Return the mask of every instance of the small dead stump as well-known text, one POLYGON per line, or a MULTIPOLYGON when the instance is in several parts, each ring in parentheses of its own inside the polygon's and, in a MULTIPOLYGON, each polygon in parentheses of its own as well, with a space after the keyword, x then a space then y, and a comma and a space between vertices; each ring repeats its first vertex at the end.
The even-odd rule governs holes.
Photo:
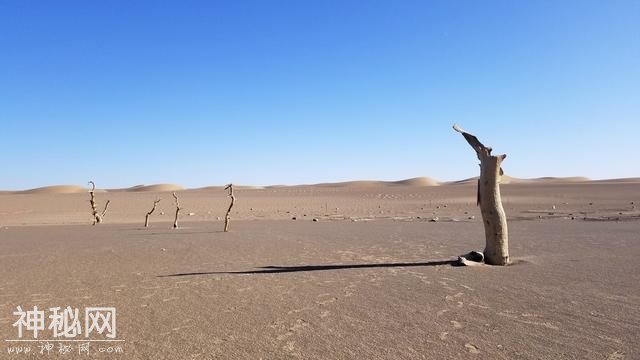
POLYGON ((155 210, 157 205, 161 200, 160 198, 159 198, 154 201, 152 209, 148 212, 146 214, 145 218, 145 222, 144 226, 147 227, 149 227, 149 218, 151 215, 155 210))
POLYGON ((89 181, 89 183, 92 187, 90 191, 89 189, 90 199, 89 201, 91 206, 93 222, 92 225, 96 225, 97 224, 102 223, 108 209, 110 203, 110 199, 106 202, 102 212, 98 212, 96 199, 95 198, 95 184, 93 181, 89 181))
POLYGON ((224 231, 225 232, 229 232, 230 215, 232 208, 234 205, 235 201, 235 197, 233 191, 233 184, 228 184, 224 189, 229 191, 228 197, 229 196, 231 200, 231 201, 225 216, 224 231))
POLYGON ((178 227, 178 221, 179 213, 182 208, 181 208, 179 203, 179 199, 176 193, 174 191, 173 194, 172 194, 175 200, 176 208, 174 221, 173 225, 173 229, 177 229, 178 227))

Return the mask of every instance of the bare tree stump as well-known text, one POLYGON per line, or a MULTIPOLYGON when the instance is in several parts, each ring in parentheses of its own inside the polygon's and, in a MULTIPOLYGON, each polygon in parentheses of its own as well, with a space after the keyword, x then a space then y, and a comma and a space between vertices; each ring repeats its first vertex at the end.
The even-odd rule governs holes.
POLYGON ((233 206, 235 202, 235 197, 233 193, 233 184, 228 184, 225 188, 225 190, 229 189, 229 193, 228 195, 231 199, 231 201, 225 216, 224 232, 228 232, 229 230, 230 214, 233 206))
POLYGON ((462 134, 466 140, 476 152, 480 163, 481 173, 478 181, 477 204, 480 206, 485 230, 485 234, 486 244, 484 252, 484 259, 485 263, 493 265, 509 265, 508 239, 508 232, 506 216, 502 205, 499 185, 501 177, 503 174, 501 164, 507 155, 491 155, 492 148, 484 146, 475 136, 461 129, 458 125, 453 125, 454 130, 462 134))
POLYGON ((179 213, 181 209, 178 197, 175 192, 173 192, 173 196, 175 200, 176 205, 176 209, 173 227, 175 229, 179 228, 178 227, 178 219, 179 213))
POLYGON ((97 204, 95 198, 95 184, 93 181, 89 181, 89 183, 92 187, 90 191, 89 189, 90 199, 89 201, 91 206, 92 212, 93 221, 92 226, 97 224, 102 223, 104 217, 107 211, 108 207, 110 203, 110 200, 107 201, 103 210, 100 214, 97 209, 97 204))
POLYGON ((95 198, 95 184, 93 181, 89 181, 89 183, 92 187, 92 188, 89 192, 90 196, 90 200, 89 200, 92 211, 93 222, 92 225, 95 225, 101 221, 98 214, 95 198))
POLYGON ((147 211, 145 218, 145 222, 144 226, 147 227, 149 227, 149 218, 151 214, 155 211, 157 204, 162 200, 159 198, 155 200, 152 208, 148 213, 147 211))

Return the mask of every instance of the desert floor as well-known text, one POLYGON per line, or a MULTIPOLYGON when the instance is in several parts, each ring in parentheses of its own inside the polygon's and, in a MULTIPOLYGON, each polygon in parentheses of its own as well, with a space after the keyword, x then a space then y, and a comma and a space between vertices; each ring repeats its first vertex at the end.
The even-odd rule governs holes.
MULTIPOLYGON (((237 190, 230 233, 221 232, 228 199, 221 188, 178 191, 182 207, 179 229, 170 229, 175 209, 170 192, 120 190, 95 193, 100 207, 106 199, 112 200, 103 224, 91 227, 87 192, 42 191, 0 194, 0 359, 41 358, 39 342, 16 343, 3 340, 17 339, 15 307, 32 308, 105 306, 117 308, 117 343, 90 343, 93 358, 148 359, 475 359, 635 359, 640 357, 640 209, 640 181, 586 182, 544 182, 502 185, 503 199, 509 219, 510 249, 514 264, 506 267, 455 267, 450 263, 457 255, 484 248, 484 233, 473 184, 429 186, 352 183, 335 186, 308 186, 237 190), (148 229, 141 225, 156 196, 162 199, 148 229), (31 346, 31 356, 8 354, 9 347, 31 346), (99 353, 99 349, 119 345, 124 354, 99 353)), ((48 358, 88 358, 75 352, 63 355, 51 353, 48 358)))

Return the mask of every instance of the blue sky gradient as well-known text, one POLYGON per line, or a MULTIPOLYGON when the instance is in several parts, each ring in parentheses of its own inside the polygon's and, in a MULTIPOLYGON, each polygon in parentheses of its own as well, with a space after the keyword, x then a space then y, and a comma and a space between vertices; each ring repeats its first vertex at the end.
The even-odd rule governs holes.
POLYGON ((102 187, 121 187, 144 183, 173 182, 192 187, 232 182, 243 184, 289 184, 364 179, 394 180, 422 175, 450 181, 478 174, 474 152, 450 127, 455 121, 499 152, 509 154, 503 168, 511 176, 524 177, 584 175, 593 178, 640 177, 640 1, 339 1, 0 1, 0 148, 4 158, 0 189, 20 189, 55 184, 84 184, 92 178, 102 187))

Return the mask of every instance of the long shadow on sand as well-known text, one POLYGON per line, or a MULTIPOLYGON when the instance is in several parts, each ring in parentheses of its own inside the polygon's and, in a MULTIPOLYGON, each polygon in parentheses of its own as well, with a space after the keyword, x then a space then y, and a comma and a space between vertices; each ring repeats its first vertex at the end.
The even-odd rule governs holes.
POLYGON ((414 267, 437 266, 444 265, 457 266, 458 260, 435 260, 433 261, 406 263, 405 262, 395 263, 354 264, 342 264, 320 265, 288 266, 270 266, 260 267, 259 270, 240 271, 220 272, 194 272, 163 275, 157 277, 168 277, 191 276, 203 275, 226 274, 237 274, 241 275, 254 274, 294 273, 297 272, 322 271, 332 270, 353 269, 382 268, 405 267, 414 267))

